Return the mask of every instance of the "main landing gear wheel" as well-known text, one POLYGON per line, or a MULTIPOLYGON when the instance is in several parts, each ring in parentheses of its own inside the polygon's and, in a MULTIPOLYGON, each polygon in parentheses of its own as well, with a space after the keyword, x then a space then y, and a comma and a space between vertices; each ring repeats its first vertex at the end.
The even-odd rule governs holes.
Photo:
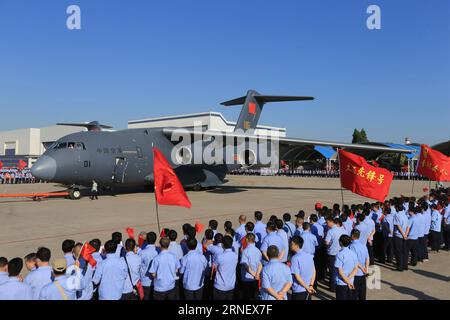
POLYGON ((73 200, 77 200, 81 199, 82 195, 81 197, 81 191, 79 189, 75 188, 76 189, 70 189, 69 192, 69 198, 73 200))
POLYGON ((195 184, 193 187, 193 191, 201 191, 202 189, 201 185, 199 184, 195 184))

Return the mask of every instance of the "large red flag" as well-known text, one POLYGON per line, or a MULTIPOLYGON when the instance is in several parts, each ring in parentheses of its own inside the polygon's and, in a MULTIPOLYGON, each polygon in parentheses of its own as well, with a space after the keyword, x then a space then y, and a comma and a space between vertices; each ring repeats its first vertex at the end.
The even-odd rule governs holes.
POLYGON ((362 196, 374 199, 383 202, 389 193, 389 189, 394 175, 389 171, 382 168, 372 166, 362 157, 339 149, 340 174, 341 184, 342 187, 362 196))
POLYGON ((450 158, 443 154, 438 151, 432 149, 426 145, 421 145, 421 150, 417 170, 418 173, 434 181, 450 181, 450 158))
POLYGON ((0 163, 0 171, 3 167, 3 164, 1 160, 0 163))
POLYGON ((154 179, 156 199, 159 205, 169 205, 182 206, 190 208, 191 204, 177 176, 168 162, 160 150, 155 147, 153 149, 153 165, 154 179))
POLYGON ((19 160, 18 164, 18 168, 19 170, 23 170, 27 165, 27 163, 25 161, 21 160, 19 160))
POLYGON ((96 252, 96 249, 89 244, 90 243, 85 243, 82 248, 80 252, 80 256, 86 261, 93 267, 97 264, 96 260, 92 257, 92 253, 96 252))

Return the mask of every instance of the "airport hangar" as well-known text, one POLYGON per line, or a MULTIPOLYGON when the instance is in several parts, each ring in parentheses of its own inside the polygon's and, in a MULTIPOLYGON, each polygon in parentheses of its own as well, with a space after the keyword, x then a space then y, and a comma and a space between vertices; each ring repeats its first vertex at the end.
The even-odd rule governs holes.
MULTIPOLYGON (((20 159, 24 161, 31 167, 38 157, 44 153, 46 149, 54 142, 65 135, 81 131, 87 129, 78 127, 53 125, 39 128, 27 128, 0 132, 0 161, 2 161, 4 167, 16 167, 20 159)), ((232 132, 236 123, 229 121, 219 112, 205 112, 198 113, 133 120, 128 121, 128 129, 143 128, 174 127, 193 128, 196 124, 201 124, 203 130, 210 130, 232 132)), ((289 163, 294 167, 294 164, 298 166, 299 162, 312 161, 319 161, 323 163, 323 168, 331 168, 331 164, 337 159, 337 151, 330 147, 316 146, 314 147, 308 146, 295 147, 284 154, 281 154, 281 158, 289 163)), ((406 148, 413 149, 414 153, 407 155, 408 172, 413 169, 418 159, 418 152, 420 148, 418 144, 412 144, 405 138, 405 144, 400 145, 391 143, 369 143, 371 144, 399 148, 406 148)), ((262 125, 257 125, 256 134, 269 134, 282 137, 286 137, 286 128, 262 125)), ((436 145, 437 149, 445 154, 450 155, 450 141, 436 145)), ((367 159, 376 159, 383 153, 366 152, 358 152, 367 159)))

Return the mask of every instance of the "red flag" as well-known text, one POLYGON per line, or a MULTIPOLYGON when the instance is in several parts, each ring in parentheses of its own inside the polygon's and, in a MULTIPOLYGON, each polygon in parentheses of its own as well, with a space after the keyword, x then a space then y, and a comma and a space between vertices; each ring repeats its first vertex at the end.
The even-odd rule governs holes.
POLYGON ((354 218, 354 213, 351 209, 350 211, 350 215, 349 217, 352 221, 354 218))
POLYGON ((23 170, 27 165, 27 163, 25 161, 21 160, 19 160, 18 164, 18 168, 19 170, 23 170))
POLYGON ((160 234, 160 238, 166 237, 165 229, 162 229, 161 233, 160 234))
POLYGON ((417 170, 418 173, 434 181, 450 181, 450 158, 443 154, 438 151, 432 149, 426 145, 421 145, 421 150, 417 170))
POLYGON ((385 169, 372 166, 362 157, 339 149, 340 172, 341 186, 357 194, 383 202, 389 193, 389 189, 394 175, 389 171, 385 169))
POLYGON ((126 231, 129 237, 130 238, 134 239, 135 235, 134 237, 134 229, 130 227, 128 227, 127 226, 126 231))
POLYGON ((246 249, 248 245, 246 237, 244 236, 241 240, 241 244, 243 249, 246 249))
POLYGON ((139 234, 138 239, 138 246, 141 248, 144 242, 144 236, 143 234, 139 234))
POLYGON ((3 167, 3 164, 1 160, 0 163, 0 171, 3 167))
POLYGON ((138 280, 138 282, 136 284, 137 291, 139 295, 140 300, 143 300, 144 298, 144 290, 142 285, 141 280, 138 280))
POLYGON ((155 147, 153 149, 153 168, 156 199, 159 205, 169 205, 182 206, 190 208, 191 204, 178 178, 169 163, 160 150, 155 147))
POLYGON ((86 261, 94 268, 97 262, 96 261, 92 256, 92 253, 96 252, 96 249, 89 244, 90 243, 85 243, 82 248, 80 252, 80 256, 86 261))
POLYGON ((198 221, 195 224, 195 229, 197 233, 201 233, 203 231, 205 226, 198 221))

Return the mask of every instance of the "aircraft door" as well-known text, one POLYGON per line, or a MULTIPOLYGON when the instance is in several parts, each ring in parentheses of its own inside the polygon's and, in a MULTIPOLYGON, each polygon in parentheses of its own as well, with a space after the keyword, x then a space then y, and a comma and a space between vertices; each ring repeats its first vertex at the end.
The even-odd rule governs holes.
POLYGON ((112 174, 112 179, 114 183, 125 183, 126 171, 128 164, 127 159, 124 157, 116 157, 115 160, 115 165, 114 170, 112 174))

